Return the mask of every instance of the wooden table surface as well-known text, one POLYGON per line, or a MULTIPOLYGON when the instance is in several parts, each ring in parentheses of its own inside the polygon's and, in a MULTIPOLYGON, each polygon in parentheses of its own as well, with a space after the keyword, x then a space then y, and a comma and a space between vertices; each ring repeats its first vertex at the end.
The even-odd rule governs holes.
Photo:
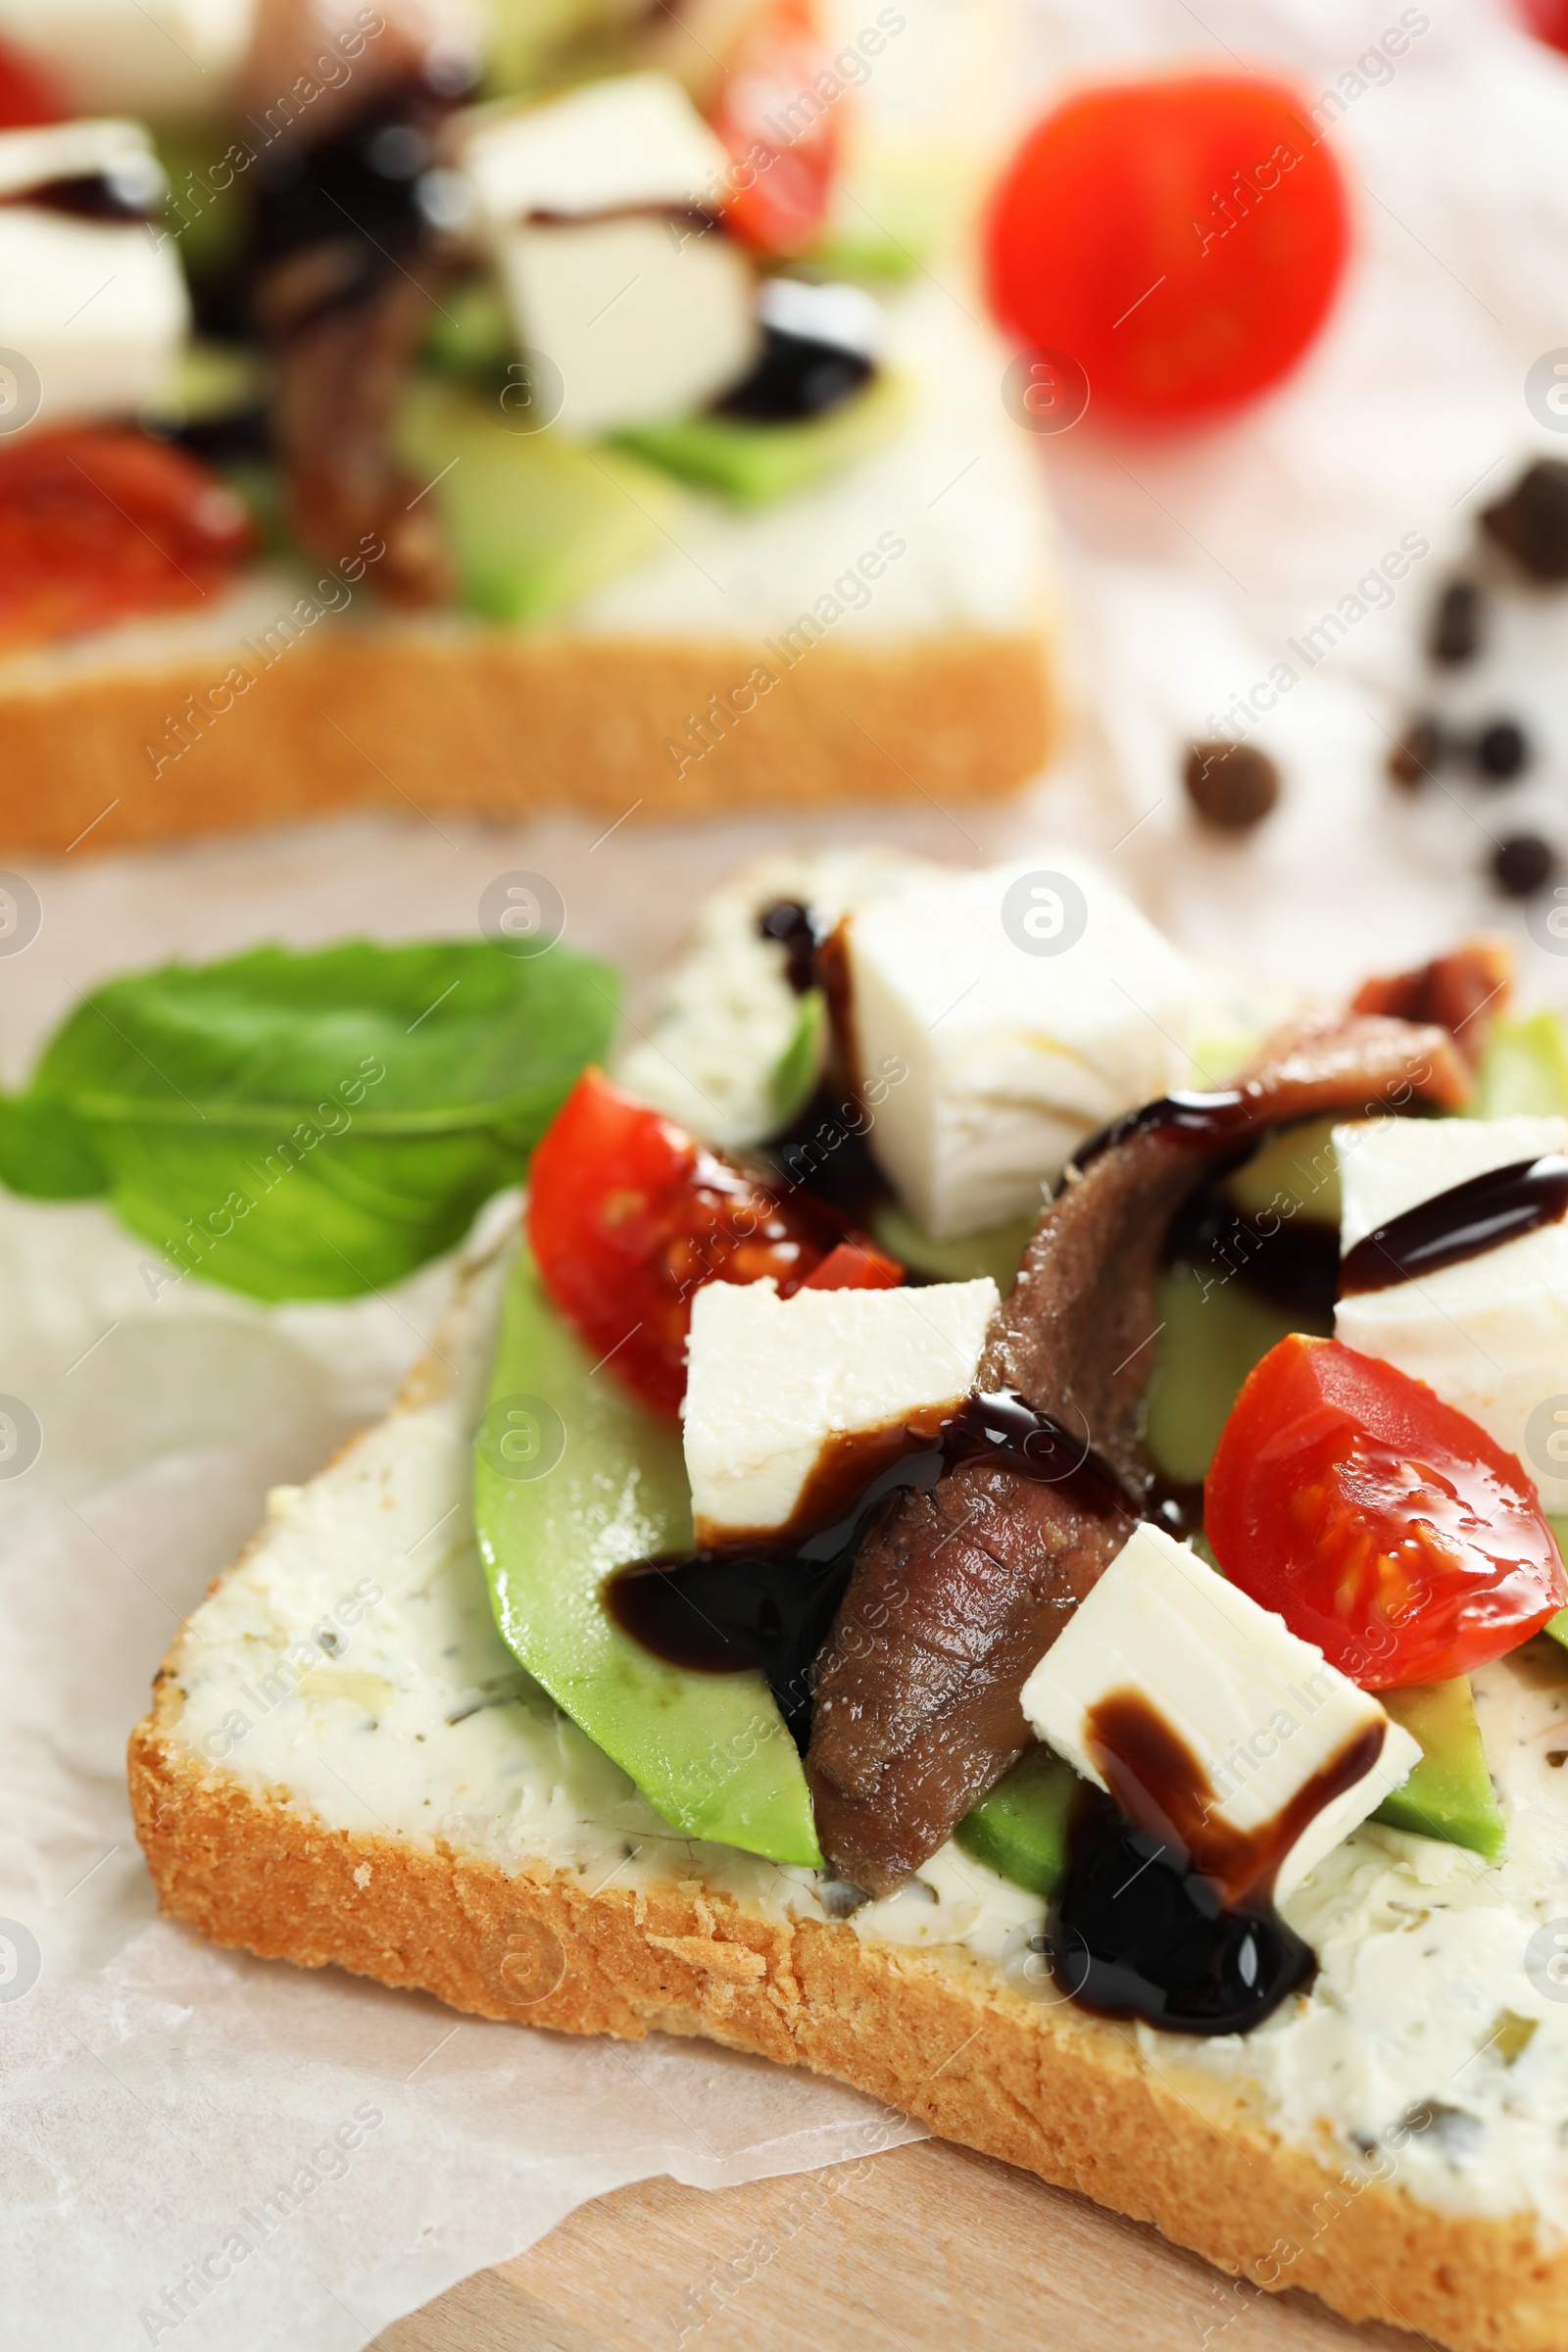
POLYGON ((517 2261, 476 2276, 384 2332, 371 2352, 792 2352, 805 2344, 828 2352, 953 2352, 977 2345, 1008 2352, 1408 2352, 1419 2339, 1392 2327, 1348 2328, 1305 2294, 1266 2295, 1238 2287, 1149 2230, 986 2158, 933 2140, 820 2171, 712 2193, 683 2188, 665 2178, 624 2188, 581 2208, 517 2261))

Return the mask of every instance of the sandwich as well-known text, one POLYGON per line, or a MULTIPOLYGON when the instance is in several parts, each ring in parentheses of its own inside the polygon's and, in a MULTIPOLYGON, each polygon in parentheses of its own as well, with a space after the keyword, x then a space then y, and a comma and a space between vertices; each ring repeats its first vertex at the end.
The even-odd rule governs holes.
POLYGON ((865 12, 801 0, 696 0, 658 13, 596 0, 472 16, 462 0, 387 0, 386 8, 265 0, 180 0, 177 32, 132 0, 75 0, 48 10, 0 6, 0 842, 13 853, 86 850, 364 806, 508 816, 564 804, 604 815, 998 793, 1035 773, 1056 737, 1061 700, 1049 517, 963 253, 1004 85, 1005 11, 932 0, 865 12))
POLYGON ((1568 1059, 1557 1016, 1510 1014, 1506 951, 1485 938, 1331 1006, 1288 998, 1181 955, 1093 867, 1068 855, 959 876, 870 851, 764 859, 713 900, 644 1031, 564 1093, 527 1170, 460 1264, 447 1328, 389 1414, 304 1485, 273 1492, 265 1526, 180 1632, 129 1748, 135 1822, 164 1909, 222 1943, 430 1991, 463 2011, 573 2033, 697 2035, 852 2082, 950 2137, 1090 2194, 1268 2291, 1293 2287, 1467 2352, 1549 2352, 1568 2323, 1559 1896, 1568 1689, 1561 1375, 1568 1314, 1568 1059))

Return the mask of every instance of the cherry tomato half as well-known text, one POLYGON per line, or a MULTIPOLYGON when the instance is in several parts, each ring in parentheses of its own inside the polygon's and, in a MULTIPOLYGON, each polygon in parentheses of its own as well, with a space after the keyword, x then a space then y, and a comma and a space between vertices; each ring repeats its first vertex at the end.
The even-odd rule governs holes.
POLYGON ((38 642, 106 624, 128 614, 200 603, 253 548, 255 532, 248 511, 219 475, 195 459, 133 428, 81 427, 23 434, 0 445, 0 646, 38 642))
POLYGON ((1339 167, 1292 93, 1254 78, 1200 75, 1092 88, 1071 99, 1036 126, 1004 173, 993 199, 986 234, 987 290, 999 322, 1023 345, 1068 355, 1088 375, 1092 409, 1138 426, 1178 425, 1220 414, 1274 384, 1293 367, 1318 331, 1340 281, 1348 244, 1348 211, 1339 167))
POLYGON ((754 248, 782 257, 800 254, 818 238, 827 214, 839 154, 838 99, 825 96, 817 83, 831 66, 811 0, 764 0, 725 61, 723 76, 711 108, 711 123, 732 160, 724 211, 729 229, 754 248))
POLYGON ((882 1288, 900 1284, 904 1270, 823 1203, 701 1144, 678 1124, 631 1097, 590 1067, 579 1079, 537 1148, 530 1165, 527 1233, 545 1289, 583 1339, 644 1402, 664 1413, 676 1413, 686 1386, 685 1356, 692 1294, 711 1279, 742 1285, 771 1275, 784 1297, 803 1287, 882 1288))
POLYGON ((44 71, 20 50, 7 43, 0 43, 0 131, 57 122, 66 119, 70 111, 64 96, 44 71))
POLYGON ((1568 52, 1568 0, 1523 0, 1522 13, 1525 24, 1538 38, 1560 51, 1568 52))
POLYGON ((1465 1673, 1518 1645, 1568 1600, 1568 1579, 1533 1486, 1515 1459, 1422 1382, 1335 1341, 1292 1336, 1279 1343, 1249 1375, 1222 1434, 1204 1484, 1204 1530, 1227 1577, 1362 1686, 1377 1689, 1434 1682, 1465 1673))

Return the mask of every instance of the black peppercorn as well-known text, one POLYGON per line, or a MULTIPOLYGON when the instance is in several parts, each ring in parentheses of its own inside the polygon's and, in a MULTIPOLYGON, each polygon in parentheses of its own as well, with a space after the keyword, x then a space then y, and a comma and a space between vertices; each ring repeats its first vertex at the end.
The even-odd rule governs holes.
POLYGON ((1452 666, 1471 662, 1479 652, 1482 638, 1482 596, 1476 583, 1462 579, 1451 583, 1443 591, 1435 612, 1428 648, 1432 662, 1443 666, 1452 666))
POLYGON ((1435 773, 1444 757, 1445 745, 1436 721, 1426 718, 1419 718, 1412 721, 1389 755, 1387 766, 1390 779, 1406 791, 1416 791, 1435 773))
POLYGON ((1510 897, 1525 898, 1539 890, 1556 868, 1556 855, 1547 842, 1535 834, 1518 834, 1509 837, 1499 844, 1491 860, 1494 878, 1501 890, 1510 897))
POLYGON ((1530 466, 1506 498, 1482 513, 1480 527, 1527 572, 1539 580, 1557 582, 1568 580, 1568 463, 1558 460, 1540 460, 1530 466))
POLYGON ((1183 772, 1185 788, 1195 807, 1208 822, 1223 830, 1237 832, 1250 829, 1272 811, 1279 798, 1280 778, 1275 762, 1255 747, 1220 740, 1194 741, 1187 748, 1183 772))
POLYGON ((1509 781, 1518 776, 1529 762, 1530 745, 1522 729, 1512 720, 1498 720, 1490 723, 1480 731, 1474 743, 1473 756, 1478 772, 1487 780, 1499 783, 1509 781))

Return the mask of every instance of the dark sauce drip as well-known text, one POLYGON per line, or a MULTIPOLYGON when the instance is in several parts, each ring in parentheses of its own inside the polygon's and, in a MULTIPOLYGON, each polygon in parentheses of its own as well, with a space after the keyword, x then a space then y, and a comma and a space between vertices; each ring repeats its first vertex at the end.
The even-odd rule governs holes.
POLYGON ((853 1225, 869 1231, 876 1208, 891 1197, 889 1186, 869 1153, 869 1117, 859 1102, 840 1089, 822 1085, 787 1129, 767 1144, 765 1156, 786 1181, 791 1193, 804 1192, 815 1197, 853 1225))
POLYGON ((836 343, 794 334, 765 324, 757 361, 747 376, 714 405, 713 415, 749 422, 771 423, 799 422, 826 416, 861 391, 875 371, 874 364, 865 354, 836 343))
POLYGON ((1300 1215, 1260 1220, 1248 1217, 1234 1207, 1216 1186, 1200 1187, 1170 1221, 1162 1261, 1174 1270, 1192 1269, 1215 1288, 1235 1281, 1288 1313, 1297 1329, 1326 1335, 1331 1331, 1339 1279, 1338 1227, 1300 1215))
POLYGON ((1233 1140, 1239 1145, 1250 1138, 1257 1113, 1254 1099, 1240 1089, 1206 1092, 1180 1092, 1161 1097, 1127 1113, 1086 1141, 1075 1153, 1064 1182, 1110 1150, 1138 1135, 1156 1132, 1192 1149, 1209 1151, 1233 1140))
POLYGON ((1468 1259, 1561 1219, 1568 1211, 1568 1155, 1551 1154, 1488 1171, 1427 1200, 1366 1236, 1342 1260, 1339 1280, 1340 1296, 1349 1297, 1386 1289, 1468 1259))
POLYGON ((1246 2033, 1311 1978, 1315 1964, 1310 1949, 1274 1912, 1272 1895, 1279 1868, 1305 1828, 1328 1803, 1366 1775, 1382 1750, 1384 1726, 1370 1725, 1304 1784, 1275 1817, 1250 1831, 1237 1831, 1216 1810, 1216 1792, 1202 1766, 1169 1725, 1136 1692, 1109 1695, 1091 1716, 1086 1743, 1111 1793, 1086 1788, 1070 1824, 1067 1871, 1050 1911, 1047 1939, 1054 1975, 1082 2005, 1103 2015, 1138 2018, 1169 2030, 1198 2034, 1246 2033))
POLYGON ((206 463, 220 467, 271 458, 274 446, 270 410, 261 403, 213 416, 191 418, 176 426, 165 429, 164 436, 206 463))
POLYGON ((1140 2019, 1164 2030, 1195 2034, 1246 2033, 1310 1981, 1316 1969, 1312 1950, 1270 1908, 1255 1912, 1225 1909, 1209 1882, 1179 1864, 1156 1838, 1126 1823, 1103 1793, 1086 1785, 1076 1800, 1069 1830, 1067 1871, 1047 1915, 1046 1949, 1056 1983, 1083 2007, 1102 2016, 1140 2019))
POLYGON ((758 934, 783 946, 786 953, 786 976, 793 993, 805 996, 815 984, 815 961, 818 944, 818 937, 808 906, 797 901, 777 901, 765 907, 758 918, 758 934))
POLYGON ((421 203, 420 181, 436 161, 436 135, 463 93, 441 80, 415 75, 382 90, 348 120, 338 122, 324 138, 269 137, 254 172, 255 205, 250 251, 242 265, 243 280, 301 251, 336 245, 353 255, 354 267, 339 271, 319 308, 342 307, 371 294, 388 273, 406 266, 435 236, 421 203))
POLYGON ((686 1555, 634 1562, 615 1571, 605 1587, 605 1603, 615 1622, 644 1648, 668 1663, 708 1674, 761 1670, 797 1741, 804 1750, 810 1729, 810 1667, 831 1626, 860 1544, 892 1495, 908 1487, 927 1489, 959 1463, 981 1460, 1041 1482, 1059 1483, 1080 1506, 1098 1513, 1134 1515, 1135 1507, 1111 1469, 1086 1443, 1010 1392, 970 1396, 933 1432, 902 1427, 850 1440, 818 1469, 789 1529, 726 1541, 686 1555))
POLYGON ((521 217, 530 224, 554 227, 571 227, 633 220, 652 220, 686 226, 695 234, 703 234, 721 225, 721 216, 706 207, 673 205, 656 201, 612 206, 579 212, 569 212, 536 207, 521 217))
POLYGON ((107 172, 62 176, 0 198, 5 206, 44 209, 70 218, 110 225, 143 224, 157 218, 157 206, 129 194, 107 172))
POLYGON ((1184 1482, 1171 1479, 1152 1469, 1149 1474, 1140 1515, 1181 1542, 1201 1532, 1203 1521, 1203 1481, 1184 1482))

